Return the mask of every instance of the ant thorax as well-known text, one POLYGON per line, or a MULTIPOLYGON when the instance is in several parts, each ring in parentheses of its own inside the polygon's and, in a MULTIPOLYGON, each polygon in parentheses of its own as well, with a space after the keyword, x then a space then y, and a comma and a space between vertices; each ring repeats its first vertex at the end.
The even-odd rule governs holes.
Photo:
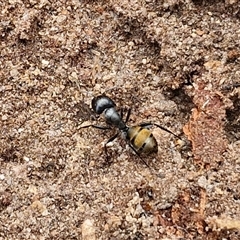
POLYGON ((116 127, 120 129, 121 130, 125 128, 126 128, 126 124, 124 123, 122 119, 118 113, 115 109, 115 108, 111 107, 113 108, 109 108, 105 109, 103 113, 105 117, 107 123, 116 127))

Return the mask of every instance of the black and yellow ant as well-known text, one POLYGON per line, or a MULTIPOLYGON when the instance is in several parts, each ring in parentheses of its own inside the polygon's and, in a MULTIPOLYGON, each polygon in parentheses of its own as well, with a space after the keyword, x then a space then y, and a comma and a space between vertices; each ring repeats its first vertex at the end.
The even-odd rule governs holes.
MULTIPOLYGON (((117 128, 119 131, 106 142, 104 146, 106 155, 107 155, 107 144, 112 141, 121 133, 122 133, 125 139, 130 147, 141 159, 144 163, 146 165, 149 167, 147 163, 141 158, 140 154, 149 154, 158 152, 158 145, 156 140, 152 133, 148 128, 152 126, 155 126, 171 134, 180 139, 181 138, 166 128, 154 123, 143 123, 136 126, 128 126, 127 123, 129 119, 131 113, 131 109, 129 109, 125 121, 123 119, 121 115, 116 111, 115 107, 116 105, 114 101, 108 97, 104 95, 100 95, 92 99, 92 108, 96 114, 103 114, 108 125, 117 128)), ((91 125, 87 125, 80 128, 94 127, 100 129, 111 129, 111 127, 103 126, 91 125)))

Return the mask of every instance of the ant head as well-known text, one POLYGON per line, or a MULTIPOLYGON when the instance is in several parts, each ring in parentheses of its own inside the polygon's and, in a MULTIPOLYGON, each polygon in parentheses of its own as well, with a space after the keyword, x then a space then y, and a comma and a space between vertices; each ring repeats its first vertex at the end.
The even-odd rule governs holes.
POLYGON ((101 114, 105 109, 115 107, 116 105, 110 98, 104 95, 99 95, 101 96, 94 97, 92 100, 92 108, 97 114, 101 114))

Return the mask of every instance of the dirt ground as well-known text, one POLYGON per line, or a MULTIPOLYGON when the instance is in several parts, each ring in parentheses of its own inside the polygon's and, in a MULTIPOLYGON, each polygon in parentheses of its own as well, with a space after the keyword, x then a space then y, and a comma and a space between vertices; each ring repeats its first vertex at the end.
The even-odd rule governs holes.
POLYGON ((107 239, 145 240, 164 239, 240 239, 240 26, 240 3, 236 0, 215 1, 193 0, 98 1, 58 0, 4 0, 0 6, 0 114, 0 129, 1 133, 0 148, 0 239, 80 239, 84 240, 107 239), (104 144, 117 130, 104 131, 97 129, 80 127, 91 123, 104 125, 104 119, 95 115, 91 109, 92 97, 105 94, 112 98, 125 114, 129 107, 132 111, 128 125, 132 126, 151 121, 167 128, 180 136, 181 140, 156 127, 151 129, 159 145, 157 155, 143 156, 149 167, 132 151, 124 139, 118 138, 108 145, 110 160, 106 160, 104 144))

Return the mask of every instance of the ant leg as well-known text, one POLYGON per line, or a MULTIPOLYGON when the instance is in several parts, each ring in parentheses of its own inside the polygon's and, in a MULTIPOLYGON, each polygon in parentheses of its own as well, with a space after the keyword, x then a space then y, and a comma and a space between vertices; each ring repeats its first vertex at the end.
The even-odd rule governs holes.
POLYGON ((140 155, 136 150, 137 149, 133 149, 135 148, 130 144, 128 142, 128 144, 130 147, 137 155, 146 166, 151 169, 149 165, 147 163, 140 155))
POLYGON ((90 125, 86 125, 88 126, 83 126, 79 128, 79 129, 91 127, 103 130, 108 130, 113 128, 106 126, 90 125))
POLYGON ((123 117, 123 109, 121 107, 120 112, 120 116, 122 120, 123 117))
MULTIPOLYGON (((131 114, 131 110, 129 107, 127 114, 125 122, 125 125, 127 123, 131 114)), ((123 109, 120 109, 120 116, 122 120, 123 118, 123 109)))
POLYGON ((169 133, 173 135, 179 139, 182 139, 180 137, 171 131, 166 128, 154 123, 153 125, 169 133))
POLYGON ((146 127, 150 127, 154 125, 150 122, 147 123, 140 123, 138 126, 145 128, 146 127))
POLYGON ((155 126, 171 134, 180 139, 182 139, 180 137, 171 131, 164 127, 160 125, 153 123, 142 123, 138 126, 145 127, 146 127, 150 126, 148 127, 155 126))
POLYGON ((127 114, 126 118, 125 123, 127 123, 130 117, 131 113, 131 108, 129 108, 127 114))
POLYGON ((106 153, 107 162, 109 160, 109 156, 107 152, 107 145, 108 143, 114 141, 112 140, 116 139, 119 134, 119 132, 116 133, 116 134, 109 139, 108 140, 104 145, 105 155, 106 153))

